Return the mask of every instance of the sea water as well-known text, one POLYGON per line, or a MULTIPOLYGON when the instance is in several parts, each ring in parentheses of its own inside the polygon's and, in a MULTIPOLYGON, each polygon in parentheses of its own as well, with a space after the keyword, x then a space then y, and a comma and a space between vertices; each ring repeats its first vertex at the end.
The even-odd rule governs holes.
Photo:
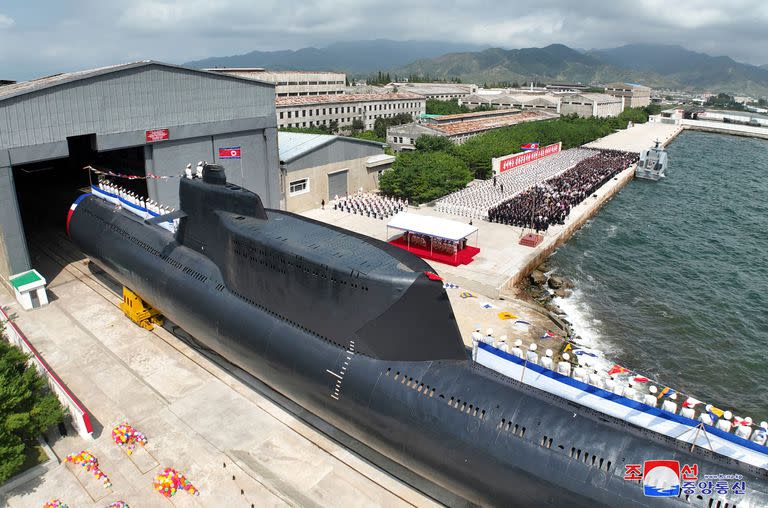
POLYGON ((768 417, 768 141, 764 140, 686 131, 668 146, 670 163, 665 181, 634 180, 612 200, 552 258, 555 271, 574 280, 576 288, 572 296, 558 301, 575 327, 575 332, 620 364, 671 387, 740 416, 750 416, 758 422, 768 417))

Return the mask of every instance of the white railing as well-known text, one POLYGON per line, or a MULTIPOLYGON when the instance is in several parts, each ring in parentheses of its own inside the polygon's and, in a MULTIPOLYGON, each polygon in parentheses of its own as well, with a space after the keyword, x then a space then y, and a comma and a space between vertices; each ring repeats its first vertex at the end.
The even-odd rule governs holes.
POLYGON ((12 344, 31 356, 29 361, 41 375, 45 376, 52 391, 71 414, 73 426, 82 437, 88 439, 93 439, 92 434, 93 430, 89 414, 87 410, 65 385, 8 315, 4 309, 0 308, 0 321, 4 326, 4 337, 12 344))

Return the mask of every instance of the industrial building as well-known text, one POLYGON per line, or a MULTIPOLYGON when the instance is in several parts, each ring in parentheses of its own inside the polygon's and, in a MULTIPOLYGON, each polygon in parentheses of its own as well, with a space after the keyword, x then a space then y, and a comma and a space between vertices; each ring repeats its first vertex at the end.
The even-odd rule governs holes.
POLYGON ((117 183, 145 197, 173 207, 178 206, 178 180, 186 164, 203 160, 220 163, 226 168, 229 181, 257 192, 268 207, 279 207, 280 199, 274 85, 250 79, 191 69, 150 61, 132 63, 57 75, 0 87, 0 276, 4 279, 30 268, 30 248, 37 238, 51 239, 56 235, 64 235, 67 212, 72 202, 89 184, 94 175, 83 168, 87 165, 139 178, 133 179, 116 178, 117 183), (220 153, 229 154, 237 146, 240 159, 219 159, 220 153))
POLYGON ((380 174, 391 166, 396 157, 384 153, 384 144, 376 142, 333 135, 325 135, 284 132, 278 132, 282 188, 285 210, 299 212, 320 207, 323 200, 327 203, 336 196, 342 196, 359 191, 371 191, 377 189, 380 174))
POLYGON ((422 135, 443 136, 458 144, 464 143, 469 138, 496 128, 505 127, 525 122, 538 121, 559 118, 558 114, 546 111, 530 110, 524 112, 504 110, 487 112, 480 112, 452 115, 444 115, 432 118, 426 118, 419 123, 412 123, 389 127, 387 131, 387 143, 396 151, 415 149, 416 139, 422 135))
POLYGON ((623 99, 623 108, 643 107, 649 105, 651 101, 651 88, 643 85, 628 83, 613 83, 605 85, 605 93, 614 97, 623 99))
POLYGON ((619 115, 624 110, 624 102, 622 98, 614 97, 610 95, 597 93, 568 93, 564 94, 560 94, 560 113, 564 115, 575 114, 581 117, 611 117, 619 115))
POLYGON ((346 74, 337 72, 323 71, 287 71, 269 70, 262 68, 211 68, 205 70, 218 73, 263 81, 274 84, 276 97, 324 95, 335 95, 345 93, 346 79, 346 74))
POLYGON ((372 130, 376 118, 390 118, 402 113, 409 114, 414 118, 426 112, 426 101, 423 96, 410 93, 386 93, 382 94, 359 94, 325 95, 294 97, 280 97, 276 98, 277 123, 279 128, 306 128, 328 126, 335 120, 340 128, 349 128, 356 119, 362 121, 365 130, 372 130))
POLYGON ((397 83, 390 83, 385 87, 393 91, 402 92, 415 93, 429 99, 445 100, 460 99, 478 91, 478 86, 474 84, 436 83, 421 83, 399 82, 397 83))
POLYGON ((521 94, 500 93, 496 94, 473 94, 459 100, 460 105, 465 105, 471 109, 481 106, 489 106, 495 109, 537 109, 560 113, 560 98, 552 94, 521 94))

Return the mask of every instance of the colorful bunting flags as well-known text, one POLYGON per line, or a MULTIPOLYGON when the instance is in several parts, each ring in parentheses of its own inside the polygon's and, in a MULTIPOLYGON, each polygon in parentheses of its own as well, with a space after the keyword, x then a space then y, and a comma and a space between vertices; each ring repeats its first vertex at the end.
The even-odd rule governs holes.
POLYGON ((606 372, 610 375, 625 373, 629 372, 628 369, 616 364, 610 369, 606 372))

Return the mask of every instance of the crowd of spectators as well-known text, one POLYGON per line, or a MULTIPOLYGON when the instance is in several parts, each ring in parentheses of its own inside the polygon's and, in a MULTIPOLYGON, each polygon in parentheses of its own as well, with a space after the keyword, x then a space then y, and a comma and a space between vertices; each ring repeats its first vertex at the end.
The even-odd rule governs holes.
POLYGON ((476 183, 466 188, 446 196, 438 201, 435 206, 437 211, 466 217, 482 219, 487 218, 489 209, 519 193, 528 189, 535 185, 561 173, 584 159, 597 154, 596 150, 574 148, 560 152, 501 173, 488 180, 476 183))
POLYGON ((564 223, 571 209, 583 201, 606 182, 633 163, 639 158, 635 153, 611 150, 603 150, 577 163, 560 174, 534 186, 493 207, 488 210, 488 220, 494 222, 542 231, 546 231, 550 226, 564 223))

